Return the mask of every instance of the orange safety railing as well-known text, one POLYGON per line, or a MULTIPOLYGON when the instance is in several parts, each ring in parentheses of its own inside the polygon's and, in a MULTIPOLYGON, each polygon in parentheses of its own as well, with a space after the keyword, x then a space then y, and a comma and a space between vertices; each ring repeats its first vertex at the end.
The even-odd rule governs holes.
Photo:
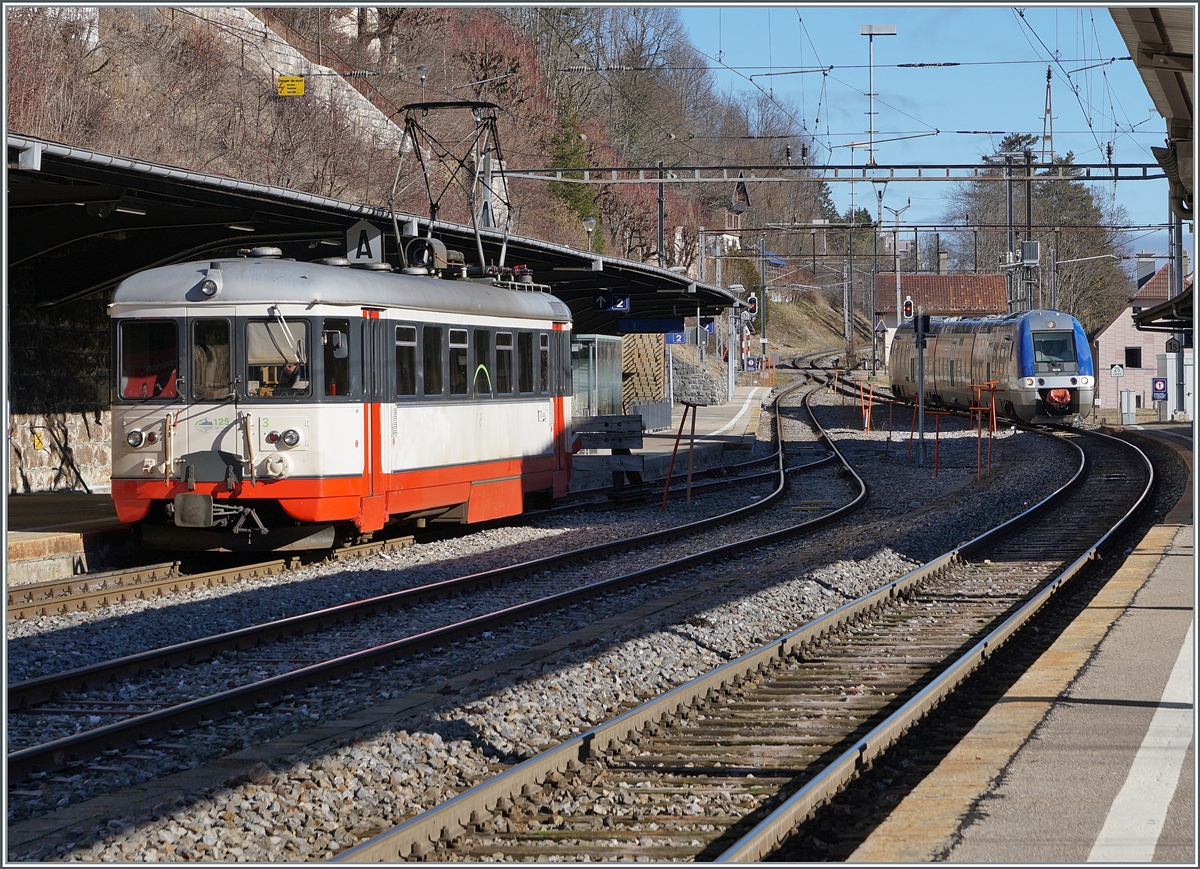
POLYGON ((987 473, 991 473, 992 444, 996 430, 996 419, 995 394, 998 390, 998 381, 990 381, 980 384, 971 384, 972 394, 972 403, 969 409, 977 429, 977 480, 982 477, 982 451, 983 419, 986 412, 989 416, 989 427, 987 465, 987 473), (988 403, 984 403, 983 395, 986 391, 989 396, 988 403))

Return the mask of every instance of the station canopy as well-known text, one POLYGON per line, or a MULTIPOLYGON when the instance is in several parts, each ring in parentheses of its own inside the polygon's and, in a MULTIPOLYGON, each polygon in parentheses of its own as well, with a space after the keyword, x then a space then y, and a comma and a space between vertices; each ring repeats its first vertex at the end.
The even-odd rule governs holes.
MULTIPOLYGON (((388 208, 347 202, 312 194, 106 154, 10 133, 6 138, 8 164, 7 209, 9 292, 33 292, 37 306, 69 304, 72 300, 112 291, 124 277, 153 266, 234 254, 243 248, 278 246, 286 257, 305 262, 346 255, 347 229, 365 219, 380 230, 393 252, 395 240, 388 208)), ((740 303, 730 291, 669 270, 527 238, 508 236, 504 264, 528 266, 535 282, 546 285, 572 309, 575 333, 619 334, 619 320, 651 321, 715 315, 740 303)), ((463 251, 468 263, 478 260, 472 227, 436 221, 432 233, 450 249, 463 251)), ((505 235, 498 230, 480 230, 484 255, 489 264, 498 262, 505 235)), ((429 225, 428 217, 397 213, 401 226, 415 219, 423 236, 429 225)))

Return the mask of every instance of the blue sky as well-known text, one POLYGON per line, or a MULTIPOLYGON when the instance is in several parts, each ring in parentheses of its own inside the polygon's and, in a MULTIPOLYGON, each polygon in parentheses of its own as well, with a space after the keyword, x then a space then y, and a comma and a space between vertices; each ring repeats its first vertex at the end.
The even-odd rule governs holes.
MULTIPOLYGON (((1006 132, 1022 132, 1043 136, 1048 66, 1052 71, 1051 92, 1053 147, 1057 155, 1072 151, 1078 163, 1101 163, 1111 142, 1113 163, 1155 163, 1148 148, 1164 144, 1166 128, 1131 60, 1126 47, 1105 6, 867 5, 715 5, 678 8, 694 46, 707 57, 723 90, 768 92, 818 137, 818 162, 850 164, 850 143, 868 141, 869 41, 859 30, 863 24, 896 25, 896 35, 874 37, 875 153, 877 164, 975 164, 994 151, 1006 132), (897 64, 958 64, 951 66, 901 67, 897 64)), ((1164 224, 1168 213, 1166 180, 1118 182, 1114 193, 1133 224, 1164 224)), ((948 183, 891 183, 883 203, 897 209, 912 199, 902 221, 929 224, 941 219, 948 183)), ((1134 248, 1166 256, 1166 232, 1132 232, 1134 248)), ((870 184, 856 184, 856 203, 876 210, 870 184)), ((849 184, 833 184, 834 201, 843 212, 850 203, 849 184)), ((857 166, 866 160, 866 147, 852 149, 857 166)), ((1194 240, 1185 223, 1184 245, 1191 248, 1194 240)))

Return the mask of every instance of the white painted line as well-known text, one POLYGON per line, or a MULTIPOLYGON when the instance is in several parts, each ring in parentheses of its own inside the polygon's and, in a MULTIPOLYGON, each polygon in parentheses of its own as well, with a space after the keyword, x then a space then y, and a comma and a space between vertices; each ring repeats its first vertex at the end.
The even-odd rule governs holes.
POLYGON ((1088 862, 1149 862, 1153 860, 1155 850, 1171 800, 1174 795, 1183 761, 1193 735, 1193 622, 1189 627, 1161 700, 1163 705, 1155 713, 1123 787, 1116 798, 1088 858, 1088 862))
POLYGON ((724 433, 732 428, 747 411, 755 395, 762 387, 754 387, 749 394, 742 407, 733 419, 720 429, 711 433, 708 437, 713 437, 724 433))

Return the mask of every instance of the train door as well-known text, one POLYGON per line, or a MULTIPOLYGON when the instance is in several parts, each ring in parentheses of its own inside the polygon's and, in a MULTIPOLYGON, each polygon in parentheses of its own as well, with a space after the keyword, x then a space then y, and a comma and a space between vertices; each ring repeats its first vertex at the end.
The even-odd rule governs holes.
POLYGON ((364 309, 362 342, 364 422, 364 490, 360 527, 363 532, 378 530, 385 524, 387 515, 386 506, 387 478, 384 466, 385 436, 390 433, 393 390, 388 383, 388 357, 394 346, 388 331, 388 321, 380 319, 378 310, 364 309), (385 421, 385 409, 389 412, 385 421))
POLYGON ((204 308, 203 317, 189 312, 185 319, 183 374, 180 391, 185 407, 174 419, 168 443, 172 461, 190 485, 207 482, 223 483, 231 491, 241 479, 250 476, 246 465, 249 418, 240 418, 233 400, 236 381, 234 346, 234 307, 204 308))

